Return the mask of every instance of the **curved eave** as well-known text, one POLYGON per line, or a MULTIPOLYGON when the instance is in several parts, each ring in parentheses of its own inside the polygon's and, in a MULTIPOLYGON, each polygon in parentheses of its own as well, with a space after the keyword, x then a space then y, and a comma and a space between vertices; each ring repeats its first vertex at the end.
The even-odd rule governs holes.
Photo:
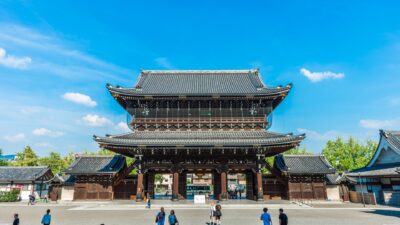
POLYGON ((123 108, 126 108, 126 101, 147 98, 167 98, 184 98, 188 99, 201 97, 202 98, 211 98, 215 99, 222 98, 231 98, 235 97, 252 98, 269 98, 274 99, 273 104, 274 109, 278 105, 279 105, 288 94, 292 88, 292 83, 285 86, 281 86, 272 88, 264 88, 256 92, 250 93, 197 93, 192 93, 184 94, 178 93, 174 94, 152 93, 148 93, 144 94, 139 91, 135 88, 128 88, 114 87, 107 83, 107 88, 112 96, 113 96, 123 108))
POLYGON ((160 147, 181 148, 195 147, 216 148, 222 148, 245 147, 254 147, 252 148, 260 147, 258 148, 267 147, 274 147, 295 146, 299 145, 301 141, 305 138, 305 134, 298 135, 284 137, 280 137, 280 139, 284 139, 279 142, 275 143, 269 143, 247 144, 246 143, 240 144, 211 144, 207 143, 201 144, 186 144, 170 143, 148 144, 128 143, 127 141, 112 137, 102 137, 94 136, 93 138, 96 142, 102 146, 114 147, 121 147, 144 148, 160 147))

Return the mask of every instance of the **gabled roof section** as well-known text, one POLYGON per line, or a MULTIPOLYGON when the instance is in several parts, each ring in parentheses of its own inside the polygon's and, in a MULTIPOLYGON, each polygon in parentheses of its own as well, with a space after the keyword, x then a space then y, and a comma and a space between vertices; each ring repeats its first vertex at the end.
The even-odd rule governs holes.
POLYGON ((140 75, 139 80, 134 88, 126 88, 107 86, 112 94, 132 96, 204 96, 213 96, 217 95, 222 96, 263 95, 277 95, 281 94, 286 95, 291 88, 291 86, 268 88, 261 81, 258 70, 248 69, 250 70, 143 70, 140 75))
POLYGON ((400 152, 400 131, 390 131, 380 130, 381 136, 384 136, 391 145, 392 147, 400 152))
MULTIPOLYGON (((400 131, 394 131, 380 130, 380 140, 376 151, 374 155, 366 167, 373 167, 374 165, 382 154, 382 151, 386 149, 392 150, 394 153, 400 156, 400 131)), ((397 162, 392 162, 395 163, 397 162)))
POLYGON ((335 170, 328 162, 323 155, 286 155, 280 154, 275 157, 274 163, 274 167, 278 169, 282 172, 289 174, 330 174, 335 173, 335 170))
POLYGON ((46 181, 54 176, 51 172, 49 167, 45 166, 31 166, 11 167, 4 166, 0 167, 0 182, 8 182, 12 181, 17 182, 30 182, 40 180, 43 178, 45 182, 46 181), (49 175, 48 177, 45 175, 49 175))
POLYGON ((89 155, 82 155, 77 157, 70 167, 65 170, 65 174, 78 175, 103 174, 113 174, 117 173, 121 171, 125 165, 125 158, 120 155, 109 156, 89 155))

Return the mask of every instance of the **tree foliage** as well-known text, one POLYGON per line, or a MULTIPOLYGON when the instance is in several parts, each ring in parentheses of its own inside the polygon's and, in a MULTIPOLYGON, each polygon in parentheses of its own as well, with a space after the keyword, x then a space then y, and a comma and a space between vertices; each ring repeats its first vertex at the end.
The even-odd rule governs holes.
POLYGON ((63 169, 67 168, 67 162, 63 160, 63 159, 59 153, 55 152, 51 152, 50 151, 49 156, 43 157, 39 159, 39 165, 45 166, 49 166, 53 173, 56 174, 60 173, 63 169))
POLYGON ((30 146, 26 146, 21 152, 19 152, 16 154, 17 158, 15 162, 13 164, 17 166, 38 166, 39 164, 39 159, 37 155, 34 151, 30 146))
POLYGON ((374 153, 377 148, 377 144, 373 141, 369 140, 364 143, 360 143, 351 136, 347 141, 343 141, 340 137, 335 140, 329 140, 326 145, 322 152, 330 163, 334 167, 340 172, 349 171, 360 168, 366 166, 371 159, 374 153))
MULTIPOLYGON (((8 162, 5 160, 1 160, 0 158, 0 166, 8 166, 8 162)), ((3 151, 0 147, 0 156, 4 155, 3 154, 3 151)))

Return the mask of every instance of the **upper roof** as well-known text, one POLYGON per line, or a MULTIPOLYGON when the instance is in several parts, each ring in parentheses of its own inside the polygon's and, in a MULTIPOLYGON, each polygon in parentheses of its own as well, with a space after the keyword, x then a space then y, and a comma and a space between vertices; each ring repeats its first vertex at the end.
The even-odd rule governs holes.
POLYGON ((109 156, 89 155, 82 155, 77 157, 70 167, 65 170, 65 174, 81 175, 90 174, 114 174, 119 172, 125 165, 125 158, 120 155, 109 156))
MULTIPOLYGON (((4 181, 25 182, 29 182, 39 180, 45 175, 49 172, 51 172, 49 167, 45 166, 29 166, 13 167, 1 166, 0 169, 0 181, 4 181)), ((48 180, 48 177, 44 177, 44 181, 48 180)))
POLYGON ((286 155, 280 154, 275 157, 274 166, 282 172, 285 172, 289 174, 328 174, 335 173, 335 169, 330 165, 323 155, 286 155))
POLYGON ((105 137, 94 137, 95 141, 101 144, 132 147, 144 145, 148 147, 152 146, 156 147, 181 146, 190 147, 188 146, 197 147, 209 147, 219 146, 223 147, 228 146, 232 147, 237 146, 252 146, 256 145, 267 146, 299 142, 305 138, 305 134, 298 135, 274 133, 275 132, 268 132, 264 130, 259 130, 257 131, 138 131, 122 135, 113 136, 109 135, 105 137))
POLYGON ((387 141, 391 144, 393 148, 399 151, 400 151, 400 131, 390 131, 380 130, 381 136, 385 137, 387 141))
POLYGON ((259 70, 248 70, 142 70, 138 81, 134 88, 126 88, 107 86, 111 93, 134 96, 140 96, 144 95, 155 96, 199 96, 204 95, 209 96, 213 96, 217 95, 222 96, 253 95, 276 95, 282 93, 286 93, 290 90, 291 86, 268 88, 262 82, 259 76, 259 70))

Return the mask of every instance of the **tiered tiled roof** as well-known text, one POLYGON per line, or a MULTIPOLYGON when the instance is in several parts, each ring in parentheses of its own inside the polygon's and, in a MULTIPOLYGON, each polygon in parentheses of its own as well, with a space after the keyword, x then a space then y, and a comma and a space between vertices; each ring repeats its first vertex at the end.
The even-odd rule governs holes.
MULTIPOLYGON (((40 179, 50 171, 50 168, 46 166, 32 166, 10 167, 2 167, 4 166, 0 167, 0 182, 8 182, 12 181, 17 182, 30 182, 35 181, 40 179)), ((52 178, 50 177, 46 177, 44 181, 45 181, 52 178)))
POLYGON ((107 156, 81 155, 83 156, 78 156, 69 168, 65 170, 66 174, 76 175, 93 174, 114 174, 120 172, 123 168, 125 164, 125 159, 122 155, 107 156))
POLYGON ((335 173, 335 169, 327 161, 324 156, 320 155, 286 155, 280 154, 275 157, 274 166, 282 172, 290 174, 330 174, 335 173))
POLYGON ((280 133, 267 132, 263 130, 259 130, 257 131, 139 131, 117 136, 98 137, 94 136, 96 141, 101 144, 105 144, 121 146, 139 146, 143 145, 148 146, 177 146, 177 145, 186 147, 191 146, 201 147, 202 146, 210 146, 212 147, 216 145, 223 147, 234 146, 252 146, 256 145, 267 146, 271 146, 292 143, 299 142, 304 139, 305 135, 279 134, 280 133))
POLYGON ((124 88, 107 86, 111 93, 136 96, 144 95, 167 96, 213 96, 218 95, 225 96, 248 95, 278 95, 282 93, 286 93, 291 89, 291 85, 280 87, 269 88, 264 86, 259 76, 258 70, 143 70, 139 78, 138 82, 134 88, 124 88))

